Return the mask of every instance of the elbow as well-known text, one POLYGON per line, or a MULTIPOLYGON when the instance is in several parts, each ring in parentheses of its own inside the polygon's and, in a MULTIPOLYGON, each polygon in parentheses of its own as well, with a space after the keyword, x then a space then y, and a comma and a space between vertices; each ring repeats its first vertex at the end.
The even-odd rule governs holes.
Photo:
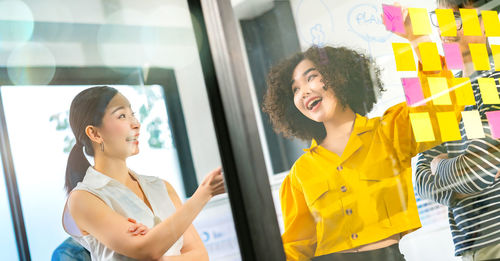
POLYGON ((145 240, 140 240, 140 241, 133 245, 130 249, 132 253, 131 257, 139 260, 150 261, 156 260, 160 259, 163 254, 158 250, 154 249, 154 245, 149 243, 145 240))

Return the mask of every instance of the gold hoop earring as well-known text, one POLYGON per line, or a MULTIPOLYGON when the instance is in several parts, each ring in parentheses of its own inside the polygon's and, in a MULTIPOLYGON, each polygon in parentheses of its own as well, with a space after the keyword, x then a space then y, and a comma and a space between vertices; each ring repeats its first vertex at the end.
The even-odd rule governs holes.
POLYGON ((102 152, 104 152, 104 143, 102 143, 104 142, 100 143, 100 147, 102 152))

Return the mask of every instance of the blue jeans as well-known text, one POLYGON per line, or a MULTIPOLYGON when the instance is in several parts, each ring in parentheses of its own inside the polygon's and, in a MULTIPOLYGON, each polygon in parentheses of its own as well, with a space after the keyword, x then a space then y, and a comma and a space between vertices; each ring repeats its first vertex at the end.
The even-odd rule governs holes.
POLYGON ((76 241, 70 237, 58 246, 54 251, 52 255, 52 261, 91 261, 91 257, 89 252, 82 246, 76 241))

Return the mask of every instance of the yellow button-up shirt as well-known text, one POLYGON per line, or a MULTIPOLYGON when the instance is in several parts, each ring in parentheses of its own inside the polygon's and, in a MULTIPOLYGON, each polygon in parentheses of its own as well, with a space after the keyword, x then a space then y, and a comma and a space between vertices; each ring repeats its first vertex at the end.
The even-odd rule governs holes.
MULTIPOLYGON (((309 260, 313 257, 349 249, 382 240, 399 233, 407 233, 421 227, 412 185, 411 158, 417 154, 442 143, 440 139, 439 129, 435 114, 439 111, 455 111, 458 121, 463 107, 457 105, 452 91, 451 98, 454 105, 442 106, 432 106, 432 102, 427 102, 428 106, 410 108, 403 103, 394 106, 387 110, 383 116, 369 119, 356 113, 353 130, 341 157, 319 145, 313 140, 310 148, 294 164, 281 186, 280 197, 285 230, 282 238, 287 260, 309 260), (430 113, 436 141, 419 143, 415 141, 409 117, 409 111, 414 112, 426 111, 430 113)), ((453 75, 446 68, 440 72, 423 73, 419 65, 419 75, 425 97, 431 97, 426 77, 446 77, 450 86, 453 75)))
MULTIPOLYGON (((392 107, 381 117, 369 119, 357 114, 354 123, 354 127, 344 152, 339 156, 319 145, 313 140, 310 148, 295 163, 281 186, 280 195, 285 231, 282 236, 284 247, 288 260, 309 260, 313 257, 349 249, 378 241, 399 233, 407 233, 421 227, 412 184, 411 159, 414 155, 438 145, 440 141, 420 143, 415 142, 409 118, 409 108, 403 103, 392 107)), ((457 110, 457 118, 461 114, 457 110)), ((436 136, 440 132, 435 131, 436 136)))

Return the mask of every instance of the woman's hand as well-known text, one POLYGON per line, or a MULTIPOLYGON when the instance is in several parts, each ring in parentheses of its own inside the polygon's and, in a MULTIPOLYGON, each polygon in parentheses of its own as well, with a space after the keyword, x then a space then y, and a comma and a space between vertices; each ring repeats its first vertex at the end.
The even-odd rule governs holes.
POLYGON ((225 193, 224 180, 224 178, 222 174, 221 167, 218 167, 218 168, 214 170, 208 174, 200 185, 198 189, 199 191, 207 194, 211 197, 224 193, 225 193))
POLYGON ((431 173, 435 175, 437 170, 437 167, 440 161, 444 159, 448 159, 448 157, 446 153, 442 153, 437 156, 432 160, 430 165, 431 167, 431 173))
MULTIPOLYGON (((408 8, 404 7, 403 7, 397 2, 393 2, 393 6, 401 7, 402 14, 402 18, 404 22, 405 33, 393 32, 395 34, 403 38, 408 40, 409 42, 413 44, 417 44, 418 42, 429 41, 431 40, 428 36, 420 35, 414 35, 410 17, 409 15, 408 8)), ((388 23, 386 15, 382 14, 381 13, 382 20, 384 24, 388 23)))
POLYGON ((149 228, 143 224, 141 223, 137 223, 136 220, 132 219, 133 218, 128 218, 128 221, 132 223, 134 223, 129 227, 128 232, 129 233, 131 233, 133 237, 134 236, 141 235, 145 235, 149 230, 149 228))

